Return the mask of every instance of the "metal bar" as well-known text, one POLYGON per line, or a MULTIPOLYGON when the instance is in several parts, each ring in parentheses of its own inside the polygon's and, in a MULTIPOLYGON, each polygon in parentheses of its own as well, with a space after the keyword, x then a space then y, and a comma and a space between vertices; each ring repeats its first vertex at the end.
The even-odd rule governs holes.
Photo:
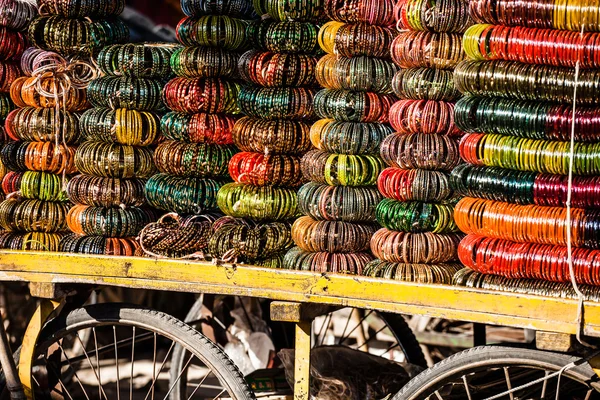
POLYGON ((295 356, 295 369, 294 396, 294 400, 309 400, 310 396, 310 363, 311 341, 311 332, 312 322, 301 321, 296 323, 295 356))
POLYGON ((19 380, 16 366, 5 329, 3 319, 0 312, 0 364, 6 380, 6 385, 10 393, 10 398, 14 400, 22 400, 26 399, 22 384, 19 380))

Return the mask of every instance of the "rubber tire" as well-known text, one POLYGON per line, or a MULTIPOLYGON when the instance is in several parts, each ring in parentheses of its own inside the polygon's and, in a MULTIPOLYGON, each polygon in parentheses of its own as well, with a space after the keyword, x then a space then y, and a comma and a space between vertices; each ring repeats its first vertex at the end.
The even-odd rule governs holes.
MULTIPOLYGON (((496 346, 483 346, 469 349, 451 356, 419 374, 405 385, 391 400, 419 400, 424 399, 446 382, 460 377, 468 372, 485 366, 514 365, 527 365, 540 367, 555 371, 559 370, 569 363, 582 359, 580 357, 576 357, 565 354, 548 352, 537 350, 496 346)), ((598 390, 598 378, 588 363, 584 363, 564 372, 563 377, 567 377, 586 384, 598 390)))
POLYGON ((255 399, 254 393, 247 384, 238 368, 220 348, 203 335, 183 322, 167 314, 154 310, 134 305, 119 303, 103 303, 80 308, 59 316, 48 323, 42 330, 36 347, 44 349, 54 341, 72 330, 115 323, 140 327, 160 334, 171 339, 175 339, 184 344, 188 350, 193 349, 194 354, 211 369, 235 400, 255 399))

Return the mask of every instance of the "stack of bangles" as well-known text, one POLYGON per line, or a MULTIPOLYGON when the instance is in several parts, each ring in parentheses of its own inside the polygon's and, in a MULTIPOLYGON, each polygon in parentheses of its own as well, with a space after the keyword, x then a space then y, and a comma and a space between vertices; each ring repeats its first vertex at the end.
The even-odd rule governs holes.
POLYGON ((75 147, 61 144, 57 145, 53 142, 8 142, 1 148, 0 155, 3 164, 11 170, 21 171, 28 170, 46 172, 57 174, 72 174, 76 172, 75 147))
POLYGON ((160 132, 166 139, 188 143, 211 143, 219 145, 233 144, 232 132, 234 128, 235 120, 232 116, 217 114, 201 113, 191 114, 179 112, 170 112, 163 116, 160 122, 160 132))
POLYGON ((93 3, 86 0, 62 0, 59 2, 52 0, 38 0, 41 12, 44 12, 50 14, 60 15, 71 18, 84 17, 94 17, 98 18, 121 14, 125 6, 125 0, 95 0, 93 3))
POLYGON ((238 218, 249 218, 257 220, 287 220, 295 217, 299 214, 297 194, 295 190, 289 188, 269 186, 254 186, 235 183, 230 183, 221 187, 218 193, 217 199, 217 203, 220 209, 226 214, 238 218))
POLYGON ((263 153, 272 153, 303 154, 311 148, 311 143, 309 137, 309 131, 310 127, 305 121, 285 120, 266 120, 247 117, 243 117, 235 122, 232 132, 233 142, 242 151, 249 151, 263 153))
POLYGON ((455 140, 446 135, 432 134, 407 134, 403 135, 390 135, 381 143, 381 156, 388 165, 396 168, 409 169, 450 170, 460 163, 460 159, 458 146, 455 140))
POLYGON ((453 213, 454 209, 451 204, 426 203, 413 201, 409 202, 402 202, 386 198, 379 203, 376 209, 376 219, 381 226, 390 230, 413 233, 427 232, 440 233, 449 233, 458 232, 458 228, 453 220, 453 213))
POLYGON ((456 103, 454 112, 456 125, 463 131, 471 133, 492 133, 537 139, 569 141, 571 137, 571 129, 574 122, 574 139, 578 142, 595 142, 600 141, 600 109, 596 107, 577 107, 575 116, 573 116, 572 105, 538 101, 518 100, 488 97, 465 96, 456 103))
POLYGON ((21 189, 21 182, 24 172, 16 171, 11 171, 9 170, 2 179, 2 191, 6 196, 12 193, 17 192, 21 189))
POLYGON ((362 56, 382 58, 386 59, 390 57, 390 47, 393 40, 397 35, 397 31, 390 27, 384 26, 372 25, 365 23, 344 23, 336 21, 330 21, 321 26, 318 37, 319 45, 324 51, 330 54, 335 54, 345 57, 355 57, 362 56))
POLYGON ((26 35, 20 32, 11 29, 5 26, 0 26, 0 43, 2 43, 2 46, 0 46, 0 60, 13 60, 17 58, 16 56, 22 54, 25 49, 27 44, 26 35))
POLYGON ((110 109, 106 108, 92 108, 83 113, 80 118, 80 124, 83 136, 88 141, 99 141, 109 143, 117 143, 130 146, 148 146, 154 143, 158 137, 160 120, 157 114, 151 112, 132 110, 125 108, 110 109))
POLYGON ((189 177, 180 177, 163 174, 156 174, 147 181, 145 189, 145 195, 147 200, 150 205, 158 209, 167 210, 183 214, 196 214, 208 209, 214 209, 217 205, 217 192, 223 184, 212 179, 189 177))
POLYGON ((78 171, 85 174, 103 177, 126 178, 149 178, 155 171, 152 157, 153 153, 151 149, 144 147, 127 146, 114 143, 96 142, 84 142, 77 149, 74 163, 78 171))
MULTIPOLYGON (((5 120, 6 118, 9 114, 14 108, 13 104, 8 93, 0 93, 0 120, 5 120)), ((5 128, 2 126, 0 126, 0 128, 5 128)))
POLYGON ((188 17, 181 20, 176 28, 177 38, 182 45, 192 47, 199 46, 220 48, 227 50, 235 50, 239 49, 245 45, 246 37, 247 22, 243 20, 223 15, 205 15, 197 17, 188 17))
POLYGON ((56 127, 60 125, 59 140, 63 143, 74 143, 80 138, 79 119, 76 114, 66 111, 57 112, 55 108, 44 108, 24 107, 11 111, 6 118, 5 125, 7 135, 12 139, 16 141, 44 141, 53 142, 57 140, 57 131, 56 127))
POLYGON ((583 247, 593 249, 600 248, 600 210, 571 209, 570 226, 567 225, 567 209, 562 207, 549 207, 534 205, 519 205, 482 199, 462 198, 455 207, 454 218, 460 230, 468 234, 474 234, 519 242, 527 242, 565 246, 567 242, 567 229, 570 229, 571 241, 574 247, 583 247))
POLYGON ((19 77, 20 77, 22 73, 17 63, 10 61, 0 62, 0 91, 5 92, 9 92, 11 84, 19 77))
POLYGON ((145 180, 139 179, 126 179, 99 177, 81 174, 69 179, 67 186, 67 190, 70 200, 78 204, 99 207, 111 207, 125 205, 137 207, 141 206, 145 203, 144 192, 145 180))
POLYGON ((369 91, 387 94, 392 94, 392 89, 391 82, 398 68, 395 64, 387 60, 371 57, 364 56, 348 57, 339 57, 333 54, 328 54, 320 59, 316 65, 315 72, 316 79, 322 87, 329 89, 352 90, 369 91))
POLYGON ((469 4, 472 0, 436 0, 432 1, 426 0, 401 0, 396 3, 394 10, 397 23, 396 25, 399 30, 426 31, 439 32, 464 32, 472 23, 469 11, 469 4))
POLYGON ((126 76, 142 78, 167 77, 171 74, 170 63, 170 58, 173 53, 172 49, 180 47, 174 44, 168 45, 163 43, 157 44, 131 44, 107 46, 101 49, 96 59, 99 68, 105 75, 114 76, 126 76))
POLYGON ((313 107, 313 98, 315 98, 315 90, 311 88, 299 87, 277 87, 273 88, 253 87, 245 87, 239 92, 238 102, 243 113, 250 117, 265 119, 302 119, 309 118, 314 114, 313 107))
POLYGON ((278 22, 268 21, 256 21, 250 23, 246 32, 249 40, 253 48, 260 49, 264 51, 312 54, 316 53, 319 48, 318 43, 318 28, 315 24, 293 21, 278 22))
POLYGON ((97 207, 81 205, 76 205, 69 210, 66 220, 68 227, 73 233, 81 235, 113 237, 126 237, 135 236, 146 225, 156 218, 153 212, 147 209, 132 207, 125 208, 117 207, 97 207))
POLYGON ((292 20, 309 20, 322 17, 322 8, 320 2, 307 2, 309 1, 298 2, 294 0, 256 0, 251 3, 254 5, 257 14, 262 15, 268 14, 279 21, 292 20))
MULTIPOLYGON (((64 202, 68 200, 67 194, 64 189, 64 183, 62 177, 58 175, 44 172, 30 171, 25 171, 19 179, 19 192, 22 197, 28 199, 36 199, 53 202, 64 202)), ((65 178, 66 182, 70 182, 68 178, 65 178)))
POLYGON ((400 100, 392 105, 390 109, 389 123, 395 130, 398 134, 438 134, 450 136, 458 136, 462 135, 461 130, 455 125, 454 118, 454 103, 440 101, 422 100, 400 100))
POLYGON ((124 108, 149 111, 163 108, 161 97, 163 86, 163 82, 157 79, 139 78, 133 77, 106 76, 95 79, 91 82, 87 89, 87 95, 90 102, 94 107, 103 108, 124 108))
POLYGON ((329 90, 325 89, 316 93, 314 97, 314 106, 316 114, 321 118, 325 118, 334 119, 338 121, 363 122, 379 122, 384 123, 388 122, 388 116, 391 105, 396 101, 393 95, 378 94, 373 92, 360 92, 341 90, 329 90))
POLYGON ((154 162, 158 170, 165 173, 182 177, 219 177, 227 174, 227 164, 236 151, 235 147, 230 145, 217 145, 201 143, 184 143, 176 141, 166 141, 158 145, 154 153, 154 162))
POLYGON ((400 69, 394 76, 392 80, 392 88, 395 94, 401 99, 443 101, 453 101, 461 97, 461 94, 454 85, 453 72, 454 71, 430 68, 410 68, 408 69, 400 69))
POLYGON ((598 42, 600 38, 600 33, 592 32, 583 33, 563 30, 516 27, 509 27, 498 25, 481 24, 471 26, 463 35, 463 44, 465 52, 472 60, 506 60, 517 61, 532 64, 544 64, 556 66, 574 67, 577 65, 582 68, 598 68, 600 64, 600 57, 598 53, 598 42))
MULTIPOLYGON (((57 104, 57 98, 52 94, 57 86, 61 82, 51 77, 29 77, 25 76, 16 79, 11 86, 10 91, 11 99, 17 107, 55 108, 57 104)), ((70 86, 69 91, 59 90, 58 104, 62 110, 72 111, 82 111, 88 108, 89 105, 87 101, 86 90, 78 87, 70 86)))
POLYGON ((258 186, 273 185, 278 186, 297 187, 303 183, 303 177, 301 172, 300 157, 291 155, 281 154, 263 154, 252 152, 242 152, 234 155, 229 162, 229 174, 234 181, 240 183, 258 186))
POLYGON ((319 150, 312 150, 303 157, 301 165, 304 178, 314 182, 338 186, 363 186, 374 185, 377 181, 379 174, 385 167, 383 161, 378 156, 364 155, 351 155, 331 153, 319 150))
POLYGON ((255 13, 251 2, 240 0, 187 0, 182 2, 181 3, 181 8, 185 15, 189 16, 200 15, 220 14, 229 15, 236 17, 255 17, 255 13))
POLYGON ((365 22, 372 25, 391 26, 394 24, 394 1, 390 0, 385 0, 377 2, 373 1, 366 2, 361 0, 345 0, 341 1, 325 1, 325 12, 329 19, 339 21, 350 23, 356 23, 365 22))
POLYGON ((61 239, 59 251, 62 252, 85 254, 124 256, 132 256, 136 255, 139 245, 135 238, 118 238, 98 236, 82 236, 75 234, 70 234, 65 236, 61 239))
POLYGON ((303 216, 295 221, 292 230, 292 237, 297 246, 306 252, 353 253, 368 251, 371 237, 378 228, 376 224, 370 223, 362 224, 350 223, 342 221, 317 221, 308 216, 303 216))
POLYGON ((455 259, 458 245, 463 235, 455 233, 443 234, 435 234, 431 232, 419 233, 412 233, 393 231, 383 228, 373 235, 371 241, 371 250, 374 256, 381 260, 397 263, 416 264, 437 264, 449 262, 455 259))
POLYGON ((294 247, 286 253, 284 260, 284 266, 294 266, 294 269, 299 270, 321 273, 340 273, 358 275, 362 275, 363 270, 363 266, 372 260, 372 256, 366 252, 344 253, 314 252, 306 252, 298 247, 294 247))
POLYGON ((390 262, 377 259, 369 262, 363 271, 364 276, 396 280, 406 282, 411 282, 429 284, 451 284, 455 274, 464 267, 459 263, 431 264, 421 264, 411 263, 413 264, 390 262))
MULTIPOLYGON (((518 204, 534 204, 543 206, 566 207, 569 190, 569 177, 565 175, 555 175, 511 170, 495 167, 481 167, 464 164, 453 170, 451 177, 451 185, 458 193, 464 196, 475 197, 518 204)), ((600 176, 574 176, 571 185, 571 206, 578 208, 600 208, 600 176)))
POLYGON ((5 249, 32 251, 60 251, 59 248, 60 241, 64 234, 60 233, 31 232, 23 233, 19 233, 3 231, 4 232, 0 232, 0 248, 5 249))
POLYGON ((293 53, 281 53, 257 51, 248 51, 241 56, 239 60, 239 71, 242 79, 264 87, 303 86, 314 86, 315 82, 315 68, 317 64, 317 57, 313 55, 293 53))
POLYGON ((595 161, 600 157, 600 142, 590 143, 574 143, 574 150, 572 160, 570 155, 571 143, 567 141, 553 141, 529 139, 491 134, 468 134, 463 137, 459 147, 460 155, 465 161, 478 166, 493 166, 516 170, 540 172, 553 174, 568 175, 570 162, 572 163, 572 173, 578 175, 600 175, 600 164, 595 161))
POLYGON ((313 182, 309 182, 301 187, 298 191, 298 202, 301 213, 318 220, 333 220, 349 222, 371 222, 375 220, 375 207, 382 198, 376 187, 368 186, 357 187, 339 186, 330 186, 313 182))
POLYGON ((7 231, 26 232, 43 232, 47 233, 56 232, 63 232, 67 230, 67 215, 70 207, 68 203, 43 201, 36 199, 29 199, 21 201, 11 199, 0 202, 0 226, 7 231))
POLYGON ((378 155, 380 144, 383 140, 393 132, 389 125, 377 123, 364 123, 337 121, 330 119, 321 119, 313 124, 310 130, 310 138, 312 143, 317 149, 333 153, 344 154, 367 154, 378 155))
POLYGON ((447 172, 441 171, 418 169, 386 168, 380 174, 377 181, 378 188, 382 195, 390 199, 394 199, 400 201, 416 201, 435 202, 442 201, 451 197, 454 187, 450 184, 450 180, 447 172))
POLYGON ((577 76, 573 68, 520 63, 512 61, 497 60, 495 61, 464 61, 458 64, 454 71, 454 81, 456 86, 462 93, 481 96, 513 98, 522 100, 549 101, 560 103, 572 104, 574 90, 577 86, 576 104, 581 105, 600 105, 600 69, 594 69, 580 70, 577 76))
MULTIPOLYGON (((459 247, 458 252, 460 260, 466 267, 481 273, 497 275, 517 279, 537 279, 556 282, 570 282, 570 272, 568 252, 567 247, 530 243, 520 243, 475 235, 469 235, 464 238, 459 247)), ((573 248, 572 253, 572 263, 575 280, 581 284, 600 285, 600 278, 597 272, 600 268, 600 251, 577 248, 573 248)))
POLYGON ((233 77, 237 72, 238 55, 232 51, 220 48, 206 47, 184 47, 176 50, 171 58, 170 64, 172 70, 177 76, 189 78, 216 77, 233 77))
POLYGON ((167 83, 164 87, 163 96, 166 105, 170 110, 188 113, 206 112, 207 113, 233 113, 237 111, 237 105, 236 100, 239 93, 239 85, 233 82, 227 80, 216 78, 197 78, 193 79, 185 78, 174 78, 167 83))
POLYGON ((451 69, 455 67, 459 62, 465 59, 465 55, 462 45, 462 35, 455 33, 443 33, 420 31, 406 31, 399 34, 394 40, 391 47, 391 56, 394 62, 402 68, 410 68, 423 67, 428 68, 451 69))
POLYGON ((35 5, 28 2, 16 0, 0 0, 0 9, 4 11, 0 15, 0 26, 5 27, 13 31, 21 31, 26 28, 31 21, 37 16, 37 10, 35 5))

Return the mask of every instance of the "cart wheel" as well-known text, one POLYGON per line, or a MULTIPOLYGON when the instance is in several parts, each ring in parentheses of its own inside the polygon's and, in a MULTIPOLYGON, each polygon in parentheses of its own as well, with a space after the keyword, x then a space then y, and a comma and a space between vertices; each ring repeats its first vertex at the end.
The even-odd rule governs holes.
POLYGON ((484 346, 466 350, 449 357, 412 379, 392 400, 420 400, 429 399, 434 400, 463 399, 467 400, 486 399, 557 399, 584 400, 599 399, 600 395, 597 390, 599 386, 598 379, 591 367, 580 358, 564 354, 547 352, 536 350, 495 346, 484 346), (560 374, 560 370, 574 362, 573 368, 567 369, 560 374))
POLYGON ((96 397, 103 399, 142 399, 167 398, 173 389, 168 380, 172 353, 176 345, 186 350, 186 358, 181 373, 187 373, 189 365, 202 366, 194 372, 202 374, 188 395, 188 399, 221 398, 241 400, 255 398, 240 372, 230 359, 214 344, 201 334, 179 320, 161 312, 132 305, 118 304, 99 304, 80 308, 60 316, 46 324, 42 331, 36 347, 36 358, 33 365, 34 394, 37 399, 80 399, 96 397), (62 344, 80 340, 80 334, 88 329, 92 331, 88 344, 80 343, 87 349, 82 355, 69 357, 62 344))

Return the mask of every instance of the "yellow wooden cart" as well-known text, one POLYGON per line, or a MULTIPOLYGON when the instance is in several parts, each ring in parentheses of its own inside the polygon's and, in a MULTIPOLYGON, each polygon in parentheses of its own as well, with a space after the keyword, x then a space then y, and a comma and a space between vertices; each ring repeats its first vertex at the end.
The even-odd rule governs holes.
MULTIPOLYGON (((231 265, 217 265, 205 262, 101 256, 4 251, 0 253, 0 272, 2 281, 28 282, 33 296, 53 300, 53 303, 42 303, 27 331, 20 359, 20 376, 26 394, 30 394, 31 377, 29 372, 34 346, 41 327, 62 296, 61 288, 76 285, 114 286, 165 291, 220 294, 275 299, 271 306, 272 319, 296 323, 296 350, 294 399, 309 399, 309 365, 311 320, 326 306, 338 306, 377 310, 396 313, 422 315, 487 324, 531 329, 537 331, 538 345, 551 350, 562 350, 579 328, 577 300, 552 298, 440 285, 425 285, 355 276, 336 275, 231 265)), ((600 303, 586 303, 583 333, 591 337, 600 337, 600 303)))

